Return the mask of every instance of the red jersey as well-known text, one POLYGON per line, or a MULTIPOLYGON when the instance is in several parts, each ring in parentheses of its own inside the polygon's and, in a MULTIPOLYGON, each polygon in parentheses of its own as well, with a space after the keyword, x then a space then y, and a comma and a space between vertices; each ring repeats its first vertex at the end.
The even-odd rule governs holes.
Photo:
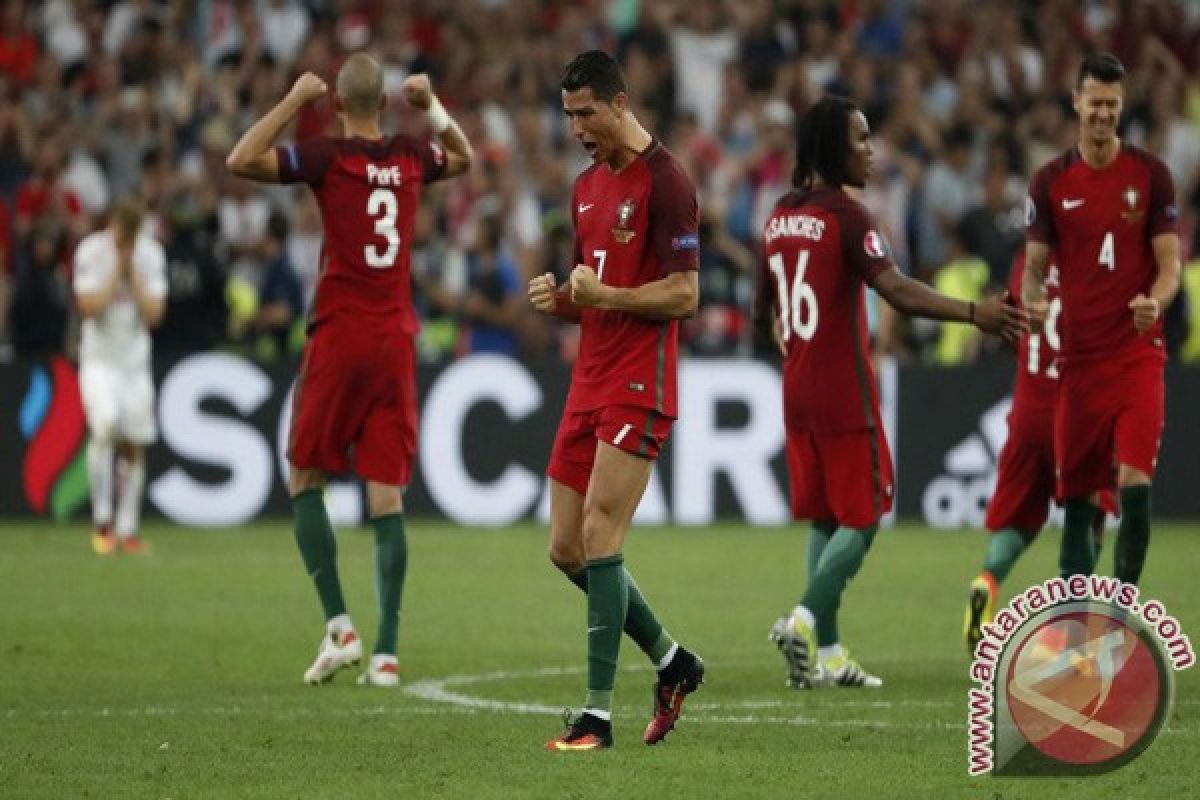
POLYGON ((785 421, 789 430, 804 430, 823 434, 879 427, 878 391, 872 365, 863 287, 893 265, 885 243, 862 205, 838 188, 820 187, 786 193, 778 202, 766 224, 763 237, 765 262, 759 284, 760 304, 771 303, 779 317, 787 352, 784 364, 785 421))
MULTIPOLYGON (((1061 312, 1060 281, 1058 266, 1052 262, 1047 266, 1045 286, 1049 312, 1041 334, 1022 334, 1017 347, 1017 366, 1013 394, 1013 412, 1020 414, 1052 414, 1055 405, 1059 380, 1061 341, 1061 312)), ((1010 276, 1009 291, 1019 306, 1025 261, 1023 252, 1018 252, 1010 276)))
MULTIPOLYGON (((595 164, 577 177, 571 202, 575 233, 575 263, 593 267, 604 285, 631 288, 662 279, 670 273, 698 269, 698 224, 696 190, 678 161, 656 140, 620 172, 614 173, 606 163, 595 164)), ((585 411, 612 405, 645 407, 673 419, 677 413, 677 389, 678 321, 654 320, 626 312, 585 308, 581 312, 581 340, 566 406, 569 411, 585 411)))
POLYGON ((281 183, 305 182, 312 188, 321 211, 324 231, 318 281, 310 315, 310 329, 337 314, 368 315, 377 323, 392 319, 405 333, 416 334, 420 327, 411 300, 410 257, 414 220, 422 186, 443 176, 446 163, 444 151, 431 142, 423 143, 401 134, 379 140, 322 137, 276 148, 281 183))
POLYGON ((1077 147, 1041 168, 1032 179, 1027 207, 1027 238, 1050 246, 1055 252, 1061 284, 1064 332, 1062 353, 1065 359, 1109 357, 1134 348, 1152 347, 1162 351, 1162 318, 1143 336, 1138 336, 1128 304, 1138 293, 1147 293, 1158 275, 1152 248, 1153 236, 1178 232, 1178 212, 1173 184, 1167 169, 1159 159, 1141 149, 1121 143, 1116 159, 1101 170, 1087 165, 1077 147))

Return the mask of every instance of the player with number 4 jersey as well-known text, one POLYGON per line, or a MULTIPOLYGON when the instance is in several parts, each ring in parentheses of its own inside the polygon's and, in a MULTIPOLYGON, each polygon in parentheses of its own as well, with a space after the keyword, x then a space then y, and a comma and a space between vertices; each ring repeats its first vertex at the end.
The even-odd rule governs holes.
POLYGON ((376 559, 380 617, 379 634, 371 661, 359 682, 380 686, 397 685, 396 637, 407 555, 402 499, 416 451, 417 417, 414 340, 419 328, 410 293, 410 258, 413 223, 423 184, 466 172, 472 159, 470 144, 436 98, 426 75, 406 77, 402 89, 409 104, 426 112, 439 144, 381 133, 378 116, 385 103, 382 68, 376 60, 360 52, 349 57, 339 71, 334 101, 345 135, 319 138, 281 147, 272 146, 283 129, 303 106, 326 96, 325 81, 309 72, 299 77, 287 96, 244 134, 226 161, 238 176, 273 183, 306 183, 316 195, 324 226, 319 277, 309 321, 309 337, 294 390, 288 450, 290 492, 294 500, 296 540, 323 607, 327 625, 315 660, 303 677, 308 684, 321 684, 361 658, 362 646, 346 608, 336 564, 336 544, 322 495, 328 476, 352 469, 366 480, 369 515, 376 530, 376 559))
POLYGON ((1112 54, 1094 53, 1083 59, 1072 98, 1080 120, 1079 145, 1037 171, 1031 182, 1027 210, 1026 270, 1022 286, 1023 303, 1037 323, 1045 319, 1050 306, 1045 293, 1046 267, 1052 250, 1057 264, 1062 301, 1062 369, 1055 424, 1058 493, 1065 506, 1062 574, 1090 574, 1096 560, 1088 530, 1095 511, 1089 499, 1095 491, 1120 487, 1121 521, 1115 551, 1116 577, 1133 584, 1139 580, 1148 544, 1150 492, 1164 421, 1164 345, 1161 319, 1179 287, 1180 249, 1174 187, 1165 165, 1156 156, 1121 141, 1116 132, 1123 104, 1123 66, 1112 54))
POLYGON ((825 96, 808 111, 797 129, 795 188, 779 201, 763 231, 765 265, 760 277, 756 316, 760 334, 774 338, 783 356, 783 407, 793 516, 812 523, 808 560, 809 586, 798 606, 775 622, 770 634, 788 664, 788 685, 799 689, 817 686, 874 687, 883 683, 852 660, 839 642, 836 617, 845 585, 859 570, 883 514, 892 506, 893 492, 892 463, 880 411, 866 319, 864 288, 871 285, 893 306, 905 313, 973 324, 1014 341, 1022 329, 1024 314, 995 296, 977 304, 951 299, 898 272, 883 237, 863 206, 843 187, 864 187, 870 170, 871 148, 865 115, 845 97, 825 96))

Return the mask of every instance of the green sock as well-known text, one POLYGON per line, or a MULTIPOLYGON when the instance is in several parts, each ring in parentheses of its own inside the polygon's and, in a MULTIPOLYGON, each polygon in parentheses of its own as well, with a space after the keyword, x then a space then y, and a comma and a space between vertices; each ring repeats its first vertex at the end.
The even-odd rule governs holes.
POLYGON ((807 577, 810 582, 816 572, 822 554, 830 539, 837 530, 838 526, 837 522, 833 520, 812 521, 809 535, 807 551, 807 577))
POLYGON ((588 593, 588 631, 587 635, 588 669, 587 695, 584 708, 606 711, 610 711, 620 643, 628 608, 628 584, 621 554, 617 554, 587 562, 588 593))
POLYGON ((862 529, 842 528, 833 535, 824 550, 801 603, 813 613, 816 624, 817 646, 829 646, 838 642, 837 615, 842 593, 848 583, 858 571, 873 540, 877 526, 862 529))
POLYGON ((395 654, 397 649, 397 632, 407 564, 407 546, 403 514, 398 512, 377 517, 372 520, 376 535, 376 588, 380 614, 378 636, 374 650, 375 654, 395 654))
POLYGON ((1033 537, 1035 532, 1022 531, 1012 528, 1007 528, 1002 530, 993 532, 989 537, 989 544, 984 564, 983 569, 991 574, 997 585, 1001 584, 1006 579, 1015 563, 1033 537))
POLYGON ((295 538, 307 571, 314 583, 327 620, 346 613, 346 607, 337 571, 337 549, 335 536, 325 508, 322 489, 309 489, 299 493, 293 498, 295 538))
POLYGON ((1077 574, 1087 575, 1093 572, 1095 565, 1095 558, 1092 525, 1096 509, 1086 497, 1066 501, 1060 556, 1060 575, 1065 578, 1077 574))
POLYGON ((1121 515, 1116 544, 1114 550, 1114 568, 1115 576, 1124 582, 1134 584, 1138 583, 1144 564, 1150 535, 1151 485, 1138 485, 1120 488, 1120 505, 1121 515))
POLYGON ((1103 509, 1096 508, 1092 523, 1092 527, 1094 558, 1094 567, 1097 572, 1101 572, 1100 565, 1100 560, 1103 550, 1104 532, 1107 514, 1103 509))
MULTIPOLYGON (((658 620, 630 574, 625 569, 625 578, 628 588, 628 608, 624 627, 624 631, 657 667, 675 642, 658 620)), ((584 570, 572 575, 567 575, 568 579, 586 594, 588 590, 587 572, 584 570)))

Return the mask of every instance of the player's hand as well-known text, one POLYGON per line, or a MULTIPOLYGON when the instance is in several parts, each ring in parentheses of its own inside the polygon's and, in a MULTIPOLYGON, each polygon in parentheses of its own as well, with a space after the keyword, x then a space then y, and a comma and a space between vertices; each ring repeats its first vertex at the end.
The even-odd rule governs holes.
POLYGON ((1050 303, 1043 298, 1038 300, 1026 302, 1025 307, 1028 317, 1030 330, 1034 333, 1040 333, 1049 315, 1050 303))
POLYGON ((573 303, 578 306, 589 307, 597 307, 603 297, 605 289, 592 267, 580 264, 575 266, 570 276, 571 298, 573 303))
POLYGON ((555 311, 557 302, 556 297, 557 286, 553 274, 548 272, 542 275, 536 276, 529 281, 528 292, 529 300, 536 310, 542 313, 551 314, 555 311))
POLYGON ((1138 333, 1142 334, 1149 330, 1158 319, 1160 314, 1160 307, 1157 299, 1139 293, 1127 306, 1133 311, 1133 322, 1138 333))
POLYGON ((407 103, 420 111, 428 111, 432 105, 433 95, 431 82, 427 74, 417 73, 407 76, 402 84, 402 91, 407 103))
POLYGON ((124 243, 118 242, 116 246, 117 254, 117 272, 120 277, 126 280, 132 279, 133 273, 133 254, 134 242, 124 243))
POLYGON ((297 98, 302 104, 307 104, 323 97, 328 91, 327 85, 323 79, 311 72, 306 72, 298 77, 291 90, 291 94, 297 98))
POLYGON ((1004 294, 995 294, 977 303, 974 310, 974 324, 987 333, 998 335, 1005 341, 1011 344, 1016 343, 1021 335, 1030 330, 1030 314, 1008 302, 1004 294))

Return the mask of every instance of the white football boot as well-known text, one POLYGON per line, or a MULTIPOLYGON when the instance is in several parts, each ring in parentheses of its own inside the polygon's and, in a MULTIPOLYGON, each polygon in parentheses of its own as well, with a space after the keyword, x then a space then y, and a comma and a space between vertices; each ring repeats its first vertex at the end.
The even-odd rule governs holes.
POLYGON ((311 685, 318 685, 329 682, 340 669, 357 664, 362 660, 363 649, 361 640, 352 628, 339 632, 329 632, 323 637, 315 660, 304 675, 304 681, 311 685))
POLYGON ((399 685, 397 656, 389 654, 373 654, 370 659, 367 670, 358 677, 358 685, 390 688, 399 685))

